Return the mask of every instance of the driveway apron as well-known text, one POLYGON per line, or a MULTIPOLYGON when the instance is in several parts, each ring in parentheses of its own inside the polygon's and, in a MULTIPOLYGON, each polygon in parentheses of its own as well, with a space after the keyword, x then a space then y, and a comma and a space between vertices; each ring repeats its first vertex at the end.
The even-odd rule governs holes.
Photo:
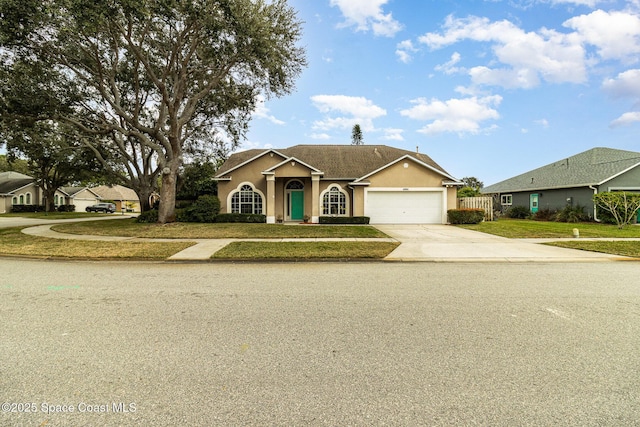
POLYGON ((430 225, 375 225, 378 229, 401 242, 400 246, 385 258, 386 260, 403 261, 510 261, 514 262, 531 261, 556 261, 560 262, 573 261, 607 261, 629 259, 620 256, 556 247, 533 243, 518 239, 510 239, 448 225, 430 225))

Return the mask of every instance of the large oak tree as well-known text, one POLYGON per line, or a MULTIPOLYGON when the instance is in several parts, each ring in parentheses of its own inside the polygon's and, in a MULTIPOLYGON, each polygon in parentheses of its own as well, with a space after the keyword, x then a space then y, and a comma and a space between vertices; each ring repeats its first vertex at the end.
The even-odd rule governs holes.
MULTIPOLYGON (((144 204, 160 179, 159 222, 174 221, 177 174, 185 154, 199 149, 218 150, 221 145, 236 146, 245 135, 258 96, 282 96, 293 90, 295 80, 306 64, 304 50, 298 45, 301 35, 301 24, 292 8, 282 0, 0 0, 0 52, 5 68, 19 63, 38 64, 33 68, 50 70, 59 83, 53 92, 66 99, 58 101, 62 106, 71 101, 70 108, 55 108, 55 120, 71 124, 88 137, 81 139, 109 169, 116 161, 144 204)), ((30 112, 18 108, 23 115, 30 112)))

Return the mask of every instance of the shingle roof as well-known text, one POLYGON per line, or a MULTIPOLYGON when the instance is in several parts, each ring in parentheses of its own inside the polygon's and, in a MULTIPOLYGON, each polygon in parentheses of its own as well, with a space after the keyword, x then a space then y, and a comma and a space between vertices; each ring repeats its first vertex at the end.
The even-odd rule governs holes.
POLYGON ((30 184, 34 182, 32 178, 23 178, 21 179, 13 179, 0 182, 0 194, 11 194, 12 192, 30 184))
MULTIPOLYGON (((276 149, 272 150, 281 154, 286 158, 294 157, 299 160, 322 171, 325 179, 356 179, 362 177, 407 155, 411 156, 448 176, 447 172, 427 155, 383 145, 306 145, 302 144, 283 149, 276 149)), ((257 149, 253 149, 232 154, 217 173, 217 177, 221 177, 238 166, 258 156, 271 150, 257 149)))
POLYGON ((500 193, 559 188, 582 187, 593 185, 598 185, 605 182, 624 171, 640 163, 640 153, 601 147, 597 147, 592 149, 558 161, 511 178, 483 188, 481 193, 500 193))
POLYGON ((103 185, 98 187, 90 188, 90 190, 96 194, 102 199, 106 200, 123 201, 138 201, 138 197, 134 190, 120 185, 116 185, 112 186, 103 185))

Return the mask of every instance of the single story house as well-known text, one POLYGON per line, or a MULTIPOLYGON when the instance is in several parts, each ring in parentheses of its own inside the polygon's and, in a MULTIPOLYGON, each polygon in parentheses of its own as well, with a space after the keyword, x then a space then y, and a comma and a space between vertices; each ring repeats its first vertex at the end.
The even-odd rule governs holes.
POLYGON ((39 189, 34 185, 32 177, 16 172, 9 171, 0 173, 0 213, 6 213, 11 212, 11 206, 15 204, 33 204, 39 189))
POLYGON ((427 155, 382 145, 297 145, 289 148, 279 149, 253 149, 232 154, 219 170, 214 178, 218 181, 218 195, 223 213, 253 213, 266 215, 267 223, 279 221, 301 221, 307 217, 313 223, 319 222, 319 216, 369 216, 371 223, 435 223, 442 224, 447 222, 447 209, 456 209, 456 188, 463 184, 447 172, 427 155))
POLYGON ((601 147, 597 147, 522 174, 483 188, 482 193, 495 195, 496 201, 503 212, 513 206, 526 206, 534 213, 541 209, 561 210, 568 205, 585 207, 585 213, 597 219, 595 208, 592 198, 595 193, 611 191, 623 191, 640 192, 640 153, 601 147))
POLYGON ((116 205, 116 211, 121 211, 123 207, 128 211, 140 212, 140 203, 139 198, 133 189, 119 185, 104 185, 96 187, 90 188, 93 193, 97 194, 101 201, 113 201, 116 205))

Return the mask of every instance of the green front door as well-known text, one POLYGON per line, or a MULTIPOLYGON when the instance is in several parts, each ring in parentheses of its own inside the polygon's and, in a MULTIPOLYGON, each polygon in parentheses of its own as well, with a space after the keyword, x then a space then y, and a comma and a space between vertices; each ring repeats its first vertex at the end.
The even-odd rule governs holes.
POLYGON ((537 194, 531 194, 530 197, 530 210, 532 213, 536 213, 537 212, 539 207, 539 203, 538 201, 539 195, 537 194))
POLYGON ((290 216, 291 220, 302 220, 304 216, 304 191, 290 191, 290 216))

